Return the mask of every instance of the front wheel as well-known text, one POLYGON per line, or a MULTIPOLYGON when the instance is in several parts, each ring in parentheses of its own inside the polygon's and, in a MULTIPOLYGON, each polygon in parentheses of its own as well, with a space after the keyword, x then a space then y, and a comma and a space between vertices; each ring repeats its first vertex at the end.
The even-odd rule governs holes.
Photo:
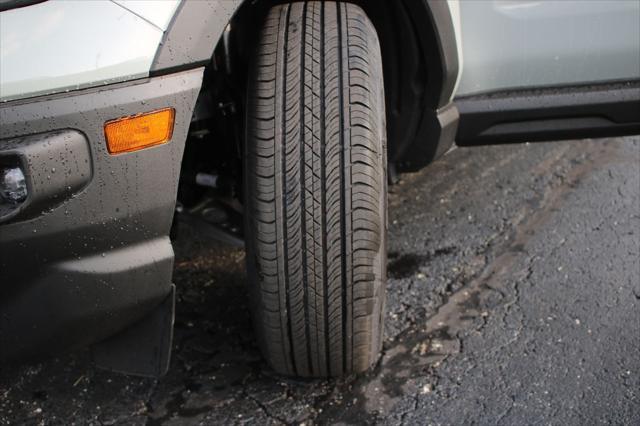
POLYGON ((249 82, 245 155, 245 199, 247 266, 255 328, 263 355, 277 372, 288 375, 310 377, 337 376, 365 371, 376 361, 382 344, 386 273, 386 138, 383 81, 379 43, 373 26, 359 6, 345 3, 317 1, 279 5, 272 8, 263 27, 249 82))

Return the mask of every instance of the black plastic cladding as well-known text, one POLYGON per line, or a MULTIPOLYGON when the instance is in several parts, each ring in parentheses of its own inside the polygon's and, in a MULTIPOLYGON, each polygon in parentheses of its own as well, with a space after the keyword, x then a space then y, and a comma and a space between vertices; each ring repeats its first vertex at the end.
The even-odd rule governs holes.
POLYGON ((203 67, 191 71, 105 87, 6 103, 0 106, 0 139, 15 150, 16 138, 34 133, 41 136, 24 138, 33 143, 43 175, 30 177, 47 181, 46 170, 51 175, 85 168, 84 161, 92 162, 92 179, 86 184, 62 175, 59 186, 71 186, 72 197, 60 196, 61 203, 43 203, 39 212, 25 210, 0 226, 0 359, 19 359, 36 353, 42 355, 105 338, 139 319, 165 299, 171 290, 173 252, 168 235, 173 216, 180 164, 190 119, 202 79, 203 67), (168 107, 176 108, 174 132, 171 142, 140 151, 116 155, 107 152, 102 126, 107 120, 168 107), (91 159, 86 159, 69 144, 65 148, 75 152, 62 151, 46 143, 56 141, 64 129, 71 129, 87 138, 91 159))
POLYGON ((461 116, 457 140, 458 145, 464 146, 531 141, 546 141, 587 137, 622 136, 640 133, 640 81, 593 84, 560 88, 556 87, 506 91, 470 96, 456 99, 461 116))

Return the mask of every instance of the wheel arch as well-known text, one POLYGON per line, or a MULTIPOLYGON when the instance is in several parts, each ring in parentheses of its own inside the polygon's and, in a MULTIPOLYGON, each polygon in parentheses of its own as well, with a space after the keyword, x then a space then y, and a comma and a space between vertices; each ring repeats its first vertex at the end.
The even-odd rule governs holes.
POLYGON ((402 170, 418 170, 448 150, 453 144, 457 127, 458 113, 452 101, 460 70, 458 46, 454 17, 449 2, 438 0, 400 0, 391 2, 381 0, 357 2, 371 18, 376 28, 380 40, 383 59, 387 112, 387 127, 390 164, 402 170))
MULTIPOLYGON (((432 161, 452 146, 457 128, 458 112, 452 101, 460 69, 455 19, 449 1, 433 0, 352 0, 365 11, 374 24, 380 40, 383 62, 387 110, 388 156, 392 174, 395 166, 402 170, 417 170, 432 161)), ((225 29, 230 25, 231 37, 238 39, 234 46, 241 51, 234 72, 245 73, 235 80, 246 79, 249 57, 252 53, 261 23, 271 6, 285 1, 253 0, 235 0, 231 1, 183 1, 176 13, 165 35, 152 64, 151 75, 161 74, 210 63, 216 48, 222 42, 225 29)))

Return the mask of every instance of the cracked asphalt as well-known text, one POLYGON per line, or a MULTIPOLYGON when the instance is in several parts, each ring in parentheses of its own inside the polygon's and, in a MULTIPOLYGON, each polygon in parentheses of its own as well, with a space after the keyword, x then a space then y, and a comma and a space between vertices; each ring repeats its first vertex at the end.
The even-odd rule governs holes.
POLYGON ((388 306, 384 352, 377 366, 365 375, 337 380, 295 381, 272 374, 258 353, 247 308, 243 251, 205 240, 194 230, 184 226, 176 245, 175 281, 178 289, 175 347, 170 373, 160 380, 128 377, 95 369, 86 350, 16 369, 0 369, 0 424, 138 424, 159 425, 226 424, 560 424, 640 424, 640 137, 606 139, 457 149, 419 173, 402 175, 400 183, 390 188, 388 306))

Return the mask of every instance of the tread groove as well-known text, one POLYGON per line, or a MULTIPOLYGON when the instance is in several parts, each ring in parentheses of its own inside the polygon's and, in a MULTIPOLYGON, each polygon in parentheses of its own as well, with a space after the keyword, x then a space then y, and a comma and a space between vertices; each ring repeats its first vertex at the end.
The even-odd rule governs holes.
MULTIPOLYGON (((310 374, 314 374, 312 358, 311 337, 309 314, 309 290, 307 285, 303 285, 304 293, 305 327, 305 340, 307 351, 307 357, 310 374)), ((303 281, 305 284, 308 280, 308 274, 306 256, 307 251, 306 240, 306 222, 303 217, 301 220, 302 248, 303 258, 302 262, 303 272, 303 281)), ((300 88, 304 88, 304 77, 305 61, 304 63, 305 32, 302 30, 301 39, 301 50, 300 55, 301 59, 300 88)), ((304 97, 300 96, 299 106, 300 110, 300 136, 304 137, 305 116, 304 115, 304 97)), ((306 190, 304 178, 300 178, 301 189, 300 194, 302 212, 306 212, 305 197, 306 190)), ((304 143, 299 143, 300 153, 300 167, 301 173, 304 173, 305 156, 304 143)), ((303 8, 303 18, 302 22, 306 22, 307 4, 305 1, 303 8)))
MULTIPOLYGON (((339 124, 340 128, 339 133, 340 160, 341 186, 340 190, 341 194, 341 235, 346 236, 346 197, 345 172, 344 119, 344 108, 342 96, 339 96, 339 124)), ((347 297, 347 285, 346 280, 347 274, 346 255, 347 257, 346 244, 346 238, 341 238, 342 250, 341 266, 342 270, 342 314, 344 319, 348 318, 347 297)), ((347 340, 348 334, 348 321, 343 320, 343 371, 350 371, 350 367, 348 364, 348 344, 347 340)), ((338 45, 342 47, 343 43, 342 28, 341 5, 337 3, 338 39, 338 45)), ((338 60, 338 82, 339 91, 344 91, 342 53, 340 53, 338 60)))
MULTIPOLYGON (((282 213, 283 222, 282 227, 283 239, 282 244, 283 248, 283 252, 284 284, 287 314, 287 329, 289 341, 289 354, 293 372, 296 376, 297 374, 293 344, 293 333, 291 325, 291 304, 289 294, 289 279, 288 262, 285 260, 288 259, 287 226, 287 213, 282 213)), ((286 25, 284 31, 284 48, 282 54, 285 56, 283 62, 282 82, 281 83, 283 93, 286 93, 287 57, 289 30, 289 22, 291 9, 291 5, 287 5, 286 18, 286 25)), ((286 133, 286 102, 282 102, 282 132, 280 144, 282 169, 286 168, 286 153, 284 140, 286 133)), ((286 195, 286 175, 282 172, 282 193, 286 195)), ((281 197, 282 203, 282 212, 286 212, 286 197, 281 197)))
POLYGON ((325 354, 327 376, 331 376, 331 369, 330 336, 328 331, 330 330, 329 311, 329 289, 327 265, 327 222, 326 218, 327 214, 326 187, 326 149, 325 108, 325 57, 324 52, 325 48, 324 41, 325 32, 324 25, 324 2, 320 2, 320 9, 320 101, 320 134, 321 154, 320 158, 321 162, 321 195, 322 245, 323 249, 322 251, 324 298, 325 341, 325 354))

